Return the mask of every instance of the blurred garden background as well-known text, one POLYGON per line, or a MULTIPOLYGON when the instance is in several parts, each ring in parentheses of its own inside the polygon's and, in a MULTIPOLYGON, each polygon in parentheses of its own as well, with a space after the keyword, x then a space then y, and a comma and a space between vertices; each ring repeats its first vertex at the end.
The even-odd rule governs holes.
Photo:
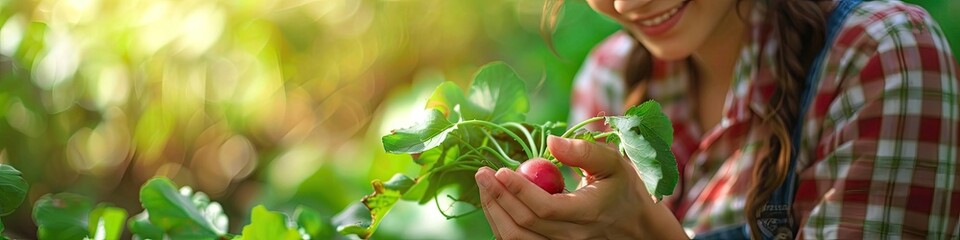
MULTIPOLYGON (((34 239, 36 232, 31 216, 32 203, 47 193, 72 192, 127 209, 132 215, 140 211, 138 188, 153 176, 167 176, 180 185, 188 185, 221 203, 230 219, 230 232, 237 232, 248 221, 250 208, 258 204, 289 213, 299 205, 310 206, 329 218, 371 191, 371 179, 388 179, 396 172, 416 173, 419 169, 407 156, 385 154, 379 140, 388 130, 409 124, 437 83, 448 79, 465 86, 476 69, 487 62, 502 60, 513 66, 526 79, 532 106, 529 122, 566 121, 571 79, 590 48, 619 27, 594 13, 583 1, 568 1, 554 38, 559 57, 551 52, 540 32, 541 0, 0 0, 0 161, 18 168, 30 184, 27 200, 13 215, 4 218, 7 234, 34 239)), ((402 201, 385 219, 373 239, 486 239, 492 235, 481 212, 447 222, 432 204, 422 206, 402 201)), ((912 2, 925 6, 939 21, 959 53, 960 21, 949 15, 960 11, 960 0, 925 0, 912 2)))

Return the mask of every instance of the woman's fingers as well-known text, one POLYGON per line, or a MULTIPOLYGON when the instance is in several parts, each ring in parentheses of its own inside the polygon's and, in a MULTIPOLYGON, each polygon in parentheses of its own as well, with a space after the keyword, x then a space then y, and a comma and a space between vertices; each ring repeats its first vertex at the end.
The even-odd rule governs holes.
POLYGON ((485 216, 488 222, 495 239, 502 239, 496 226, 497 223, 492 218, 488 208, 484 207, 482 209, 485 216))
POLYGON ((620 161, 624 160, 617 151, 603 144, 574 139, 568 139, 552 136, 548 137, 548 147, 552 155, 559 161, 566 165, 581 168, 591 176, 598 178, 605 178, 624 171, 623 166, 620 161))
MULTIPOLYGON (((499 239, 503 239, 499 234, 498 229, 496 225, 497 224, 491 216, 490 211, 489 213, 489 208, 485 206, 487 201, 486 199, 487 197, 484 191, 484 186, 479 186, 480 190, 481 198, 481 203, 484 205, 482 209, 487 220, 490 226, 491 230, 494 234, 495 238, 499 239)), ((476 180, 477 178, 478 185, 488 185, 490 181, 485 181, 481 184, 481 173, 486 174, 492 174, 493 171, 486 167, 479 169, 475 176, 476 180)))
POLYGON ((508 169, 499 169, 496 174, 497 181, 502 184, 508 194, 518 200, 538 217, 542 219, 559 220, 570 222, 576 222, 589 217, 584 210, 589 209, 588 204, 579 202, 580 198, 573 194, 568 193, 550 194, 531 182, 520 174, 508 169))
MULTIPOLYGON (((497 239, 547 239, 547 238, 520 226, 516 222, 506 210, 501 206, 497 200, 499 197, 498 193, 490 192, 488 190, 500 184, 495 178, 492 170, 488 168, 481 168, 476 175, 477 182, 480 186, 481 199, 482 207, 489 223, 497 239)), ((499 194, 505 193, 502 190, 499 194)))
MULTIPOLYGON (((539 215, 532 210, 533 205, 529 205, 522 201, 501 182, 498 184, 491 184, 488 188, 484 190, 486 194, 491 194, 497 203, 503 209, 507 212, 517 225, 522 227, 545 235, 554 234, 561 234, 571 229, 575 229, 577 226, 570 222, 552 220, 539 215)), ((572 207, 556 201, 551 203, 538 206, 548 208, 568 209, 572 207)), ((498 179, 502 172, 513 172, 506 169, 502 169, 497 172, 498 179)), ((534 185, 532 191, 544 191, 534 185)))

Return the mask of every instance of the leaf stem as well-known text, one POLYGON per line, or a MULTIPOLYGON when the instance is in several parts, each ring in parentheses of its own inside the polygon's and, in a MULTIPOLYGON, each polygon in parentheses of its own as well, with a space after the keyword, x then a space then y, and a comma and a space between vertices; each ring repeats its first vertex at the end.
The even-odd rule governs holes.
POLYGON ((454 171, 458 170, 471 171, 475 171, 481 167, 482 163, 481 166, 474 165, 469 162, 457 162, 455 163, 435 168, 421 175, 428 175, 438 171, 443 171, 447 170, 454 171))
POLYGON ((520 144, 523 148, 525 153, 527 154, 528 158, 532 158, 534 155, 530 148, 524 143, 522 138, 505 128, 499 125, 490 122, 479 120, 469 120, 467 121, 460 122, 454 125, 479 125, 484 126, 503 131, 511 137, 520 144))
MULTIPOLYGON (((459 214, 450 216, 446 216, 448 220, 457 218, 469 215, 470 214, 474 213, 482 209, 482 208, 474 206, 474 209, 462 214, 459 214)), ((453 207, 457 202, 461 202, 468 203, 465 201, 463 201, 452 196, 448 194, 447 193, 446 197, 454 202, 447 208, 453 208, 453 207)))
POLYGON ((546 126, 539 126, 540 132, 541 130, 540 140, 540 144, 541 152, 540 157, 544 158, 546 159, 548 155, 552 154, 548 151, 548 147, 546 142, 549 135, 549 131, 548 133, 546 126))
POLYGON ((544 154, 544 149, 542 140, 541 136, 542 136, 541 130, 542 130, 539 126, 535 126, 531 134, 536 138, 536 140, 539 144, 534 145, 534 149, 536 157, 542 157, 544 154))
POLYGON ((528 130, 522 125, 515 122, 508 122, 501 125, 518 129, 526 138, 528 142, 528 146, 534 150, 537 150, 533 153, 534 155, 532 156, 528 156, 531 158, 537 156, 539 156, 541 153, 538 146, 534 140, 532 135, 529 130, 528 130))
POLYGON ((499 166, 495 162, 491 162, 487 161, 483 155, 479 154, 482 152, 479 150, 485 150, 483 149, 473 148, 469 151, 468 151, 460 156, 456 159, 455 158, 454 162, 458 162, 463 161, 469 159, 475 160, 481 164, 481 166, 488 166, 495 167, 499 166))
MULTIPOLYGON (((486 162, 484 156, 479 154, 480 150, 486 150, 495 156, 497 156, 500 161, 506 166, 508 165, 513 166, 520 165, 518 164, 514 165, 509 162, 506 157, 495 150, 487 146, 482 146, 478 148, 474 147, 464 140, 457 134, 451 134, 455 136, 460 143, 471 150, 461 155, 466 156, 467 154, 474 153, 483 161, 486 162)), ((495 167, 497 168, 502 167, 497 165, 492 162, 489 162, 489 166, 495 167)))
POLYGON ((616 132, 615 131, 611 131, 609 132, 605 132, 594 136, 595 139, 605 138, 611 135, 616 134, 616 132))
MULTIPOLYGON (((516 160, 510 159, 509 155, 505 152, 498 142, 494 139, 492 135, 486 131, 481 131, 487 138, 490 142, 492 142, 498 152, 500 157, 504 164, 509 166, 513 166, 514 164, 510 164, 517 161, 514 161, 516 160), (506 160, 509 159, 509 161, 506 160)), ((483 146, 489 149, 491 148, 487 146, 486 146, 483 146)), ((515 164, 517 165, 520 163, 515 164)))
MULTIPOLYGON (((498 168, 503 167, 513 166, 513 169, 514 167, 519 165, 519 163, 515 163, 516 161, 502 155, 498 152, 492 148, 487 146, 484 146, 479 149, 485 150, 491 154, 497 157, 497 158, 500 162, 500 165, 493 165, 498 168)), ((478 155, 481 159, 485 159, 483 155, 478 155)))
POLYGON ((586 120, 575 125, 569 129, 560 137, 564 138, 569 138, 575 131, 580 129, 590 123, 606 119, 606 117, 594 117, 586 120))

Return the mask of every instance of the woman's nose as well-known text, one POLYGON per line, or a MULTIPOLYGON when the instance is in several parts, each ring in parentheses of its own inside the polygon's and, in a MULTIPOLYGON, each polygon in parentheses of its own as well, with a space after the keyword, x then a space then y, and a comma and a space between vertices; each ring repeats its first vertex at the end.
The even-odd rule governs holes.
POLYGON ((651 0, 614 0, 614 7, 617 12, 621 14, 625 14, 636 11, 636 9, 644 6, 653 1, 651 0))

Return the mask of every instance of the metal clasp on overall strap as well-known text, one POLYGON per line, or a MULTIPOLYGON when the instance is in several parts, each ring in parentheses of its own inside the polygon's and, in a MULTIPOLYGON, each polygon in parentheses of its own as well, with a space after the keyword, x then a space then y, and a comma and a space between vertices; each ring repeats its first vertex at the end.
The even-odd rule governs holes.
POLYGON ((787 227, 779 227, 777 230, 777 234, 775 235, 773 239, 780 240, 786 240, 793 239, 794 237, 792 230, 787 227))

